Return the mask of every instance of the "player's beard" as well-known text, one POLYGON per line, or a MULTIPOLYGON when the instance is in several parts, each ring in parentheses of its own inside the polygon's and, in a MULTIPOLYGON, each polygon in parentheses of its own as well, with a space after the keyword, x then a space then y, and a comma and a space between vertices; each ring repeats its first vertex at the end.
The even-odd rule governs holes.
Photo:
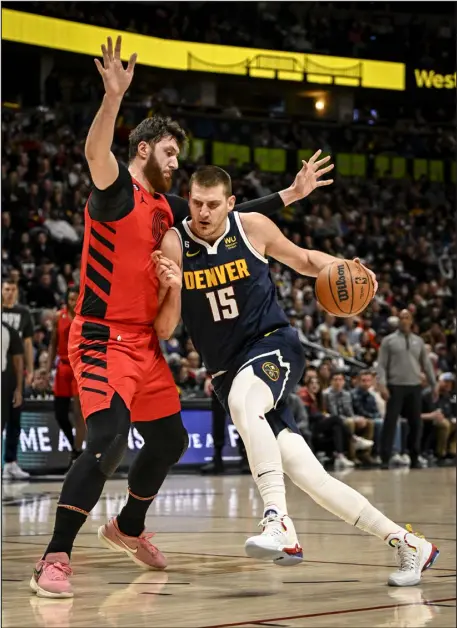
POLYGON ((166 179, 153 152, 152 151, 144 167, 144 174, 150 184, 157 193, 165 193, 170 190, 172 183, 172 178, 166 179))

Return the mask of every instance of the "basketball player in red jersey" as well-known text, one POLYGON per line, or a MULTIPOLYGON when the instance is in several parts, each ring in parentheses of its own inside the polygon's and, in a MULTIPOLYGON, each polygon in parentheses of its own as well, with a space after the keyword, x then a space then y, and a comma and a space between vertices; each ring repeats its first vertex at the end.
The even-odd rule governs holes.
POLYGON ((81 452, 86 430, 84 422, 82 417, 77 385, 68 356, 68 342, 71 324, 75 315, 75 308, 78 296, 78 290, 71 288, 67 291, 66 304, 57 314, 53 329, 49 350, 47 373, 49 377, 52 368, 57 357, 56 373, 53 387, 54 399, 54 406, 56 421, 66 437, 71 447, 71 461, 75 461, 81 452), (72 425, 69 418, 70 404, 73 398, 73 411, 75 426, 75 436, 73 436, 72 425))
MULTIPOLYGON (((121 38, 117 39, 115 49, 109 37, 107 46, 102 46, 103 62, 94 60, 104 82, 105 96, 88 134, 85 150, 94 185, 85 210, 85 233, 82 258, 80 291, 69 339, 69 358, 77 381, 83 416, 87 426, 87 447, 68 472, 59 499, 53 536, 42 558, 36 565, 30 584, 33 591, 44 597, 72 597, 70 555, 77 533, 100 497, 106 480, 113 475, 124 455, 131 421, 144 439, 144 445, 129 470, 127 502, 119 515, 99 530, 99 539, 112 550, 127 553, 138 565, 148 568, 166 568, 166 558, 150 541, 151 534, 143 532, 146 513, 170 469, 181 457, 188 445, 188 435, 182 423, 177 389, 160 348, 158 338, 168 335, 168 313, 180 299, 181 277, 170 272, 164 277, 157 277, 150 255, 160 247, 162 236, 175 222, 188 216, 188 202, 167 194, 171 186, 173 171, 177 169, 179 151, 186 139, 184 131, 171 119, 157 116, 144 120, 130 135, 128 168, 116 160, 111 150, 116 120, 122 99, 132 80, 136 58, 133 54, 125 70, 121 61, 121 38)), ((279 193, 237 206, 237 210, 271 213, 308 195, 315 187, 332 183, 318 179, 333 167, 321 168, 330 158, 324 158, 309 169, 305 163, 291 187, 279 193)))

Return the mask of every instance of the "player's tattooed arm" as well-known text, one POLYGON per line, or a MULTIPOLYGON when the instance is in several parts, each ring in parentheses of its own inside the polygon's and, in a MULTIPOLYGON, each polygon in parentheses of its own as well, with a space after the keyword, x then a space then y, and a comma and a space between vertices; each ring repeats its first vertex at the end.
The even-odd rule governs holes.
POLYGON ((95 64, 103 80, 105 92, 102 104, 93 121, 86 140, 85 153, 89 166, 93 182, 98 190, 104 190, 114 183, 118 177, 119 171, 118 163, 111 150, 114 134, 116 120, 124 94, 131 84, 137 55, 133 53, 125 70, 121 60, 121 37, 117 38, 114 50, 112 40, 109 36, 106 46, 102 45, 103 64, 95 58, 95 64))
POLYGON ((169 230, 165 235, 161 244, 161 250, 156 251, 152 254, 152 258, 160 285, 159 299, 160 307, 154 323, 155 330, 160 339, 169 339, 173 334, 181 318, 181 298, 182 276, 182 250, 178 234, 173 230, 169 230))
POLYGON ((291 186, 277 193, 237 205, 234 209, 239 212, 256 212, 268 216, 272 215, 276 212, 287 206, 299 201, 311 194, 316 188, 333 184, 333 179, 320 180, 322 176, 328 173, 334 168, 333 164, 326 165, 332 157, 328 156, 320 160, 317 160, 323 151, 319 150, 312 156, 308 162, 302 161, 303 166, 297 174, 294 181, 291 186))

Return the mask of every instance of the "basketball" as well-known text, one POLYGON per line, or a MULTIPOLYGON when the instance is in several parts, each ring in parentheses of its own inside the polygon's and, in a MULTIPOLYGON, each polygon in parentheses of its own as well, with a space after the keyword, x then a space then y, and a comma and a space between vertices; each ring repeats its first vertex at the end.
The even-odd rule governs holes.
POLYGON ((324 309, 329 313, 339 317, 347 317, 359 314, 367 307, 374 295, 374 285, 371 277, 365 268, 359 263, 349 260, 338 260, 324 267, 317 276, 315 287, 316 298, 324 309))

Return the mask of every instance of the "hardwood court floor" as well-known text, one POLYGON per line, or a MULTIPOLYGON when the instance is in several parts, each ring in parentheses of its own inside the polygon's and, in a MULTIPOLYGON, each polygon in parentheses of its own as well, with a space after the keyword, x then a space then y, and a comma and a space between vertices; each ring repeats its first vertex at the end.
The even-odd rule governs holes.
POLYGON ((455 624, 455 469, 433 469, 421 471, 350 471, 343 480, 363 492, 372 502, 400 524, 410 523, 439 546, 441 555, 434 568, 428 571, 419 587, 407 589, 393 589, 386 586, 386 578, 393 565, 393 552, 377 539, 364 534, 340 521, 316 505, 292 485, 288 484, 288 501, 305 553, 306 562, 290 569, 248 559, 244 554, 243 541, 254 532, 263 508, 250 476, 232 476, 205 478, 195 475, 172 475, 149 511, 148 528, 157 531, 155 542, 169 558, 169 569, 165 572, 143 572, 127 558, 100 547, 95 533, 99 525, 118 512, 124 500, 126 483, 118 479, 108 483, 101 501, 81 531, 73 555, 75 599, 71 600, 44 600, 30 594, 28 586, 32 567, 45 546, 51 532, 60 483, 31 483, 3 486, 3 568, 2 607, 4 627, 148 627, 163 628, 186 627, 322 627, 451 627, 455 624))

